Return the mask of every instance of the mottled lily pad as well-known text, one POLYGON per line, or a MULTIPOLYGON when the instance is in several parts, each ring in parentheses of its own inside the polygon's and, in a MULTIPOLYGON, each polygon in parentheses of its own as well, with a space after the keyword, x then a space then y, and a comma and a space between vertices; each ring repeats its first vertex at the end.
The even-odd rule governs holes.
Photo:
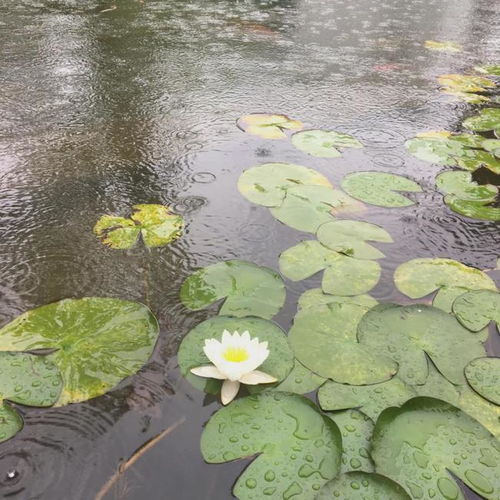
POLYGON ((363 146, 359 141, 352 136, 347 134, 334 131, 314 129, 316 130, 307 130, 295 133, 292 137, 292 144, 298 149, 313 156, 325 158, 341 157, 341 152, 336 148, 362 148, 363 146))
POLYGON ((181 288, 180 297, 183 304, 192 311, 202 309, 221 299, 226 298, 219 312, 220 314, 240 317, 247 316, 257 316, 269 319, 279 312, 285 301, 286 293, 283 281, 279 274, 268 268, 258 266, 249 262, 238 260, 230 260, 205 267, 197 271, 185 280, 181 288))
POLYGON ((140 234, 144 242, 147 247, 156 247, 163 246, 173 241, 181 236, 184 224, 182 217, 171 213, 169 208, 165 206, 156 204, 133 205, 134 213, 130 219, 107 215, 102 216, 96 224, 94 228, 94 232, 101 240, 105 245, 115 249, 127 249, 134 246, 140 234))
POLYGON ((266 139, 284 139, 287 137, 285 133, 286 130, 300 130, 303 126, 302 122, 290 118, 285 115, 275 114, 269 114, 255 113, 253 114, 245 115, 237 120, 237 126, 243 131, 260 137, 266 139))
POLYGON ((480 111, 478 115, 471 117, 463 121, 463 126, 473 131, 479 132, 483 132, 500 129, 500 108, 485 108, 480 111))
POLYGON ((464 496, 452 475, 456 476, 484 498, 493 500, 500 497, 500 483, 498 479, 498 467, 500 463, 500 448, 497 441, 484 427, 457 408, 439 400, 419 397, 409 401, 400 408, 389 408, 384 411, 377 421, 372 441, 372 456, 376 465, 376 471, 399 483, 410 493, 412 498, 431 498, 428 492, 432 490, 434 498, 463 500, 464 496))
POLYGON ((238 188, 241 194, 254 203, 269 207, 276 207, 281 205, 286 195, 287 189, 299 185, 315 185, 328 187, 332 187, 328 179, 324 176, 315 170, 294 164, 286 163, 265 163, 267 164, 258 165, 244 171, 239 178, 238 183, 238 188))
POLYGON ((462 46, 455 42, 448 41, 444 41, 440 42, 440 41, 427 40, 424 45, 427 49, 431 50, 449 52, 462 52, 462 46))
POLYGON ((438 81, 443 87, 465 92, 480 92, 485 91, 496 86, 494 82, 488 78, 470 75, 454 74, 446 74, 438 77, 438 81))
POLYGON ((500 358, 490 357, 492 358, 484 358, 473 360, 465 369, 465 374, 467 381, 476 392, 489 401, 500 406, 500 358))
POLYGON ((81 299, 67 299, 31 310, 19 316, 0 330, 0 349, 7 351, 17 351, 55 349, 54 353, 46 355, 46 359, 55 364, 61 373, 64 385, 56 405, 59 406, 100 396, 110 390, 125 378, 135 373, 145 364, 152 352, 158 336, 158 325, 155 318, 147 307, 138 303, 109 298, 86 297, 81 299))
POLYGON ((492 321, 500 325, 500 293, 489 290, 474 290, 461 295, 454 301, 452 309, 457 318, 465 327, 474 332, 478 332, 484 328, 492 321))
POLYGON ((329 419, 321 414, 310 401, 298 395, 268 391, 259 395, 240 399, 220 410, 211 418, 204 430, 201 440, 201 449, 204 459, 210 463, 222 463, 241 458, 257 456, 237 480, 232 492, 239 500, 261 500, 265 498, 299 498, 303 500, 312 500, 316 498, 319 489, 329 480, 335 477, 340 471, 342 444, 340 433, 336 425, 329 419))
POLYGON ((418 184, 408 178, 397 175, 380 172, 356 172, 347 175, 342 182, 342 187, 348 194, 357 199, 373 205, 385 207, 403 207, 413 205, 413 201, 399 193, 400 191, 405 192, 421 192, 422 190, 418 184))
POLYGON ((345 304, 343 303, 355 304, 364 307, 368 310, 379 303, 374 298, 369 295, 345 296, 341 296, 325 294, 321 289, 317 288, 315 289, 310 289, 306 291, 299 297, 298 304, 298 310, 336 303, 345 304))
POLYGON ((462 171, 447 171, 438 175, 435 180, 437 188, 444 194, 452 194, 463 200, 490 202, 494 200, 498 193, 498 187, 491 185, 480 185, 473 181, 471 173, 462 171))
POLYGON ((495 76, 500 76, 500 65, 486 65, 476 68, 476 69, 484 73, 495 76))
POLYGON ((299 394, 306 394, 316 390, 324 383, 326 379, 312 372, 297 360, 295 360, 294 367, 285 380, 284 380, 274 389, 284 392, 289 392, 299 394))
POLYGON ((500 208, 491 205, 487 202, 466 200, 454 195, 446 195, 444 199, 445 203, 450 209, 459 214, 474 219, 496 221, 500 221, 500 208))

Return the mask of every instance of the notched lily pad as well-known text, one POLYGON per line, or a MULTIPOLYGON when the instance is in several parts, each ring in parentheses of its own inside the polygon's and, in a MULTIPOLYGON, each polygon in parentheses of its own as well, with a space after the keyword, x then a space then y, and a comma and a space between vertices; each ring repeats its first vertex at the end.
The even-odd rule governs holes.
POLYGON ((462 52, 462 46, 456 42, 446 41, 438 42, 440 41, 426 40, 425 43, 425 48, 436 51, 453 52, 462 52))
POLYGON ((286 295, 285 287, 281 276, 269 268, 261 267, 249 262, 238 260, 230 260, 205 267, 197 271, 185 280, 181 288, 180 297, 183 304, 192 311, 202 309, 221 299, 226 298, 219 312, 220 314, 240 317, 247 316, 257 316, 269 319, 279 312, 285 301, 286 295))
POLYGON ((297 394, 306 394, 316 390, 326 381, 326 379, 314 373, 303 365, 296 359, 292 370, 288 375, 275 389, 282 392, 289 392, 297 394))
POLYGON ((495 82, 487 78, 478 76, 457 74, 446 74, 438 77, 438 81, 443 87, 464 92, 482 92, 487 90, 496 86, 495 82))
POLYGON ((472 175, 470 172, 456 171, 447 171, 438 175, 435 181, 437 187, 441 193, 454 195, 459 198, 464 200, 490 202, 494 200, 498 193, 498 187, 489 184, 480 185, 472 180, 472 175))
POLYGON ((266 139, 283 139, 287 137, 285 133, 286 130, 300 130, 303 126, 302 122, 290 118, 285 115, 275 114, 269 114, 255 113, 253 114, 245 115, 237 120, 237 126, 243 131, 260 137, 266 139))
POLYGON ((342 448, 342 440, 337 426, 329 419, 323 416, 310 401, 298 395, 276 392, 265 392, 259 395, 243 398, 220 410, 211 418, 204 430, 201 440, 201 449, 204 459, 210 463, 222 463, 241 458, 257 456, 237 480, 232 493, 240 500, 261 500, 265 498, 275 498, 311 500, 315 499, 321 486, 339 473, 342 448))
POLYGON ((313 156, 325 158, 341 157, 341 152, 336 148, 362 148, 363 146, 360 142, 351 135, 334 131, 314 129, 316 130, 307 130, 295 133, 292 137, 292 144, 298 149, 313 156))
POLYGON ((500 129, 500 108, 485 108, 480 111, 478 115, 469 118, 463 121, 463 125, 464 127, 476 132, 485 132, 500 129))
POLYGON ((348 194, 357 199, 373 205, 385 207, 403 207, 413 205, 413 201, 398 192, 422 192, 421 187, 415 182, 405 177, 388 173, 378 172, 356 172, 347 175, 342 182, 342 187, 348 194))
POLYGON ((491 75, 496 76, 500 76, 500 65, 485 65, 475 68, 475 69, 481 72, 491 75))
POLYGON ((500 406, 500 358, 490 357, 473 360, 465 369, 465 374, 467 381, 476 392, 489 401, 499 406, 500 406))
POLYGON ((452 309, 457 318, 465 327, 474 332, 478 332, 487 326, 492 320, 500 326, 500 293, 489 290, 474 290, 466 293, 458 297, 453 304, 452 309))
POLYGON ((474 219, 496 221, 500 221, 500 208, 493 206, 488 202, 482 201, 476 201, 466 200, 454 195, 446 195, 444 199, 445 203, 450 209, 459 214, 474 219))

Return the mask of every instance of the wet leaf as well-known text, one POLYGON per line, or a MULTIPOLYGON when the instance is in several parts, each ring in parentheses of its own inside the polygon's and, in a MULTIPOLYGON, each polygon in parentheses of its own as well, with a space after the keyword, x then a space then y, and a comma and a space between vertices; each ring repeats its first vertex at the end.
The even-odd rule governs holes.
POLYGON ((64 386, 56 405, 60 406, 70 403, 84 401, 101 395, 110 390, 125 378, 137 372, 145 363, 152 353, 158 334, 158 325, 155 318, 146 306, 138 303, 109 298, 88 297, 80 299, 67 299, 31 310, 19 316, 0 330, 0 349, 7 351, 21 351, 43 349, 57 349, 54 353, 47 355, 46 359, 54 363, 61 373, 64 386))
POLYGON ((494 200, 498 193, 498 187, 491 185, 480 185, 472 180, 472 176, 470 172, 456 171, 447 171, 440 174, 436 177, 436 185, 440 192, 444 194, 452 194, 464 200, 479 201, 490 202, 494 200))
POLYGON ((462 325, 474 332, 480 331, 493 321, 500 325, 500 293, 489 290, 474 290, 459 296, 453 303, 453 312, 462 325))
POLYGON ((302 129, 303 125, 300 121, 291 119, 285 115, 275 114, 267 114, 255 113, 253 114, 245 115, 237 120, 237 126, 243 131, 260 137, 266 139, 282 139, 286 138, 285 130, 298 130, 302 129))
POLYGON ((325 158, 341 157, 341 152, 336 148, 362 148, 363 146, 359 141, 350 135, 334 131, 322 130, 307 130, 295 133, 292 137, 292 144, 298 149, 313 156, 325 158))
POLYGON ((280 206, 285 198, 287 189, 299 185, 315 185, 328 187, 332 187, 328 179, 315 170, 298 165, 287 163, 265 163, 267 164, 258 165, 244 171, 239 178, 238 183, 238 188, 241 194, 254 203, 265 206, 272 207, 280 206))
POLYGON ((496 76, 500 76, 500 65, 487 65, 476 68, 476 69, 487 74, 496 76))
POLYGON ((275 389, 282 392, 290 392, 298 394, 306 394, 316 390, 324 383, 326 379, 314 373, 303 365, 297 360, 295 360, 294 367, 285 380, 282 381, 275 389))
POLYGON ((374 298, 369 295, 345 296, 340 296, 325 294, 321 289, 317 288, 315 289, 310 289, 306 291, 299 297, 298 304, 298 310, 306 309, 310 307, 315 307, 323 305, 333 304, 337 303, 342 304, 346 303, 359 305, 361 307, 365 307, 367 311, 379 303, 374 298))
POLYGON ((474 390, 484 398, 493 403, 500 406, 500 358, 490 357, 492 358, 482 358, 473 360, 465 369, 465 374, 467 381, 474 390))
POLYGON ((293 353, 288 343, 286 335, 279 326, 272 322, 256 317, 250 317, 240 318, 224 316, 216 316, 199 324, 188 333, 181 342, 178 352, 178 361, 181 372, 196 388, 215 394, 219 392, 221 384, 221 380, 208 379, 190 374, 190 369, 210 363, 203 350, 205 340, 212 338, 220 340, 225 329, 231 332, 237 331, 241 333, 247 330, 252 338, 258 338, 260 342, 268 341, 269 356, 258 369, 277 378, 279 382, 283 381, 293 368, 294 360, 293 353))
POLYGON ((464 127, 476 132, 484 132, 494 130, 500 128, 500 108, 485 108, 480 111, 478 115, 469 118, 463 121, 463 125, 464 127))
POLYGON ((398 377, 408 384, 424 384, 428 375, 427 354, 444 377, 454 384, 465 384, 463 370, 470 360, 486 355, 480 339, 460 324, 454 317, 435 307, 418 304, 407 306, 399 306, 392 304, 384 304, 375 307, 366 313, 358 324, 358 340, 363 347, 373 353, 390 357, 399 363, 398 377))
POLYGON ((285 302, 286 294, 284 283, 279 274, 268 268, 258 266, 249 262, 238 260, 230 260, 205 267, 197 271, 185 280, 181 288, 180 297, 183 304, 192 311, 202 309, 221 299, 226 298, 219 312, 220 314, 240 317, 247 316, 257 316, 268 319, 277 314, 285 302))
POLYGON ((492 153, 497 157, 500 157, 500 139, 485 139, 482 144, 484 149, 492 153))
POLYGON ((342 188, 349 194, 355 198, 370 204, 385 207, 403 207, 413 205, 413 201, 398 192, 422 192, 421 187, 413 181, 404 177, 397 175, 379 172, 356 172, 347 175, 342 182, 342 188))
POLYGON ((317 238, 323 245, 337 252, 359 259, 379 259, 385 257, 381 251, 367 243, 366 240, 388 243, 393 241, 390 235, 384 229, 377 225, 361 221, 349 220, 335 220, 337 221, 328 222, 320 226, 317 232, 317 238))
POLYGON ((6 404, 2 404, 0 407, 0 442, 6 441, 17 434, 23 427, 24 423, 22 418, 20 414, 13 408, 6 404))
POLYGON ((445 94, 450 95, 457 97, 461 100, 470 104, 480 104, 492 101, 489 97, 482 95, 473 93, 457 91, 452 88, 441 88, 441 92, 445 94))
POLYGON ((261 500, 265 498, 299 498, 303 500, 314 500, 320 487, 339 473, 342 445, 340 431, 331 420, 323 416, 309 400, 297 395, 268 391, 259 395, 240 399, 215 413, 206 426, 201 439, 201 448, 204 459, 210 463, 222 463, 241 458, 258 456, 244 471, 235 484, 233 493, 239 500, 261 500))
POLYGON ((461 215, 475 219, 494 221, 500 221, 500 208, 487 204, 489 202, 464 200, 454 195, 446 195, 444 199, 445 202, 448 207, 455 212, 461 215))
POLYGON ((451 474, 457 476, 476 492, 487 499, 497 499, 500 494, 500 484, 498 480, 498 466, 500 462, 500 447, 492 435, 477 422, 460 410, 444 402, 435 399, 418 397, 409 401, 400 408, 388 408, 381 415, 374 430, 372 455, 376 465, 376 471, 399 483, 415 498, 464 499, 463 495, 451 474))
POLYGON ((500 440, 500 407, 486 400, 478 394, 467 385, 459 388, 460 395, 458 404, 454 405, 459 407, 469 415, 479 422, 500 440))
POLYGON ((496 86, 494 82, 488 78, 469 75, 454 74, 440 75, 438 78, 439 83, 444 87, 463 92, 480 92, 485 91, 496 86))
POLYGON ((462 52, 462 46, 457 43, 449 41, 438 42, 438 41, 427 40, 424 47, 430 50, 450 52, 462 52))

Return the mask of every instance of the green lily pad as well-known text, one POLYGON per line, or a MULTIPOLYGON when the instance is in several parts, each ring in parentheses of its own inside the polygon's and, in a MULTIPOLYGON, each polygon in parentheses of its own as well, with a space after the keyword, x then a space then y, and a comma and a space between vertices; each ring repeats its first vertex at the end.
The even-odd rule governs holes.
POLYGON ((379 226, 367 222, 351 220, 335 220, 337 221, 328 222, 320 226, 317 232, 317 238, 323 245, 337 252, 359 259, 377 259, 382 258, 385 256, 381 251, 367 243, 365 240, 389 243, 393 241, 389 233, 379 226))
POLYGON ((379 303, 374 298, 369 295, 345 296, 340 296, 325 294, 321 289, 317 288, 315 289, 310 289, 304 292, 298 299, 298 310, 334 303, 344 304, 345 303, 354 304, 365 307, 367 311, 379 303))
POLYGON ((443 376, 456 385, 465 383, 463 371, 469 360, 486 355, 480 339, 462 326, 454 317, 437 308, 419 304, 407 306, 399 306, 392 304, 383 304, 373 308, 364 315, 358 326, 358 338, 361 345, 371 352, 390 357, 399 363, 398 377, 408 384, 424 384, 428 375, 428 368, 426 356, 429 356, 443 376))
POLYGON ((480 423, 492 433, 496 438, 500 440, 500 406, 494 404, 485 399, 473 390, 467 385, 459 387, 459 398, 457 406, 480 423))
POLYGON ((446 195, 444 200, 446 204, 450 209, 459 214, 474 219, 494 221, 500 221, 500 208, 489 205, 488 202, 480 201, 472 201, 463 199, 453 195, 446 195))
POLYGON ((468 291, 467 287, 446 286, 442 286, 434 297, 432 301, 432 305, 446 312, 451 313, 453 303, 457 297, 468 291))
POLYGON ((221 299, 227 298, 218 312, 223 315, 242 317, 247 316, 257 316, 268 319, 277 314, 285 302, 286 292, 283 281, 279 274, 268 268, 258 266, 249 262, 238 260, 230 260, 205 267, 197 271, 185 280, 181 288, 180 297, 183 304, 192 311, 202 309, 221 299))
POLYGON ((447 171, 440 174, 436 177, 436 185, 440 192, 444 194, 452 194, 464 200, 479 201, 490 202, 494 200, 498 193, 498 187, 491 185, 480 185, 472 180, 472 176, 470 172, 454 171, 447 171))
POLYGON ((168 207, 156 204, 142 204, 133 206, 134 212, 130 219, 120 217, 105 215, 101 217, 94 227, 94 232, 101 240, 105 245, 115 249, 127 249, 134 246, 140 234, 144 242, 147 247, 156 247, 163 246, 173 241, 181 236, 184 224, 182 217, 171 213, 168 207))
POLYGON ((16 434, 23 426, 23 419, 17 411, 5 402, 9 401, 27 406, 48 407, 54 405, 58 399, 62 386, 61 376, 56 366, 45 356, 40 356, 26 353, 12 352, 0 352, 0 442, 7 440, 16 434))
POLYGON ((247 330, 252 338, 258 338, 260 342, 268 341, 269 356, 258 369, 273 376, 280 382, 284 380, 292 370, 294 363, 294 356, 284 332, 278 325, 267 320, 255 317, 248 317, 240 318, 224 316, 216 316, 199 324, 188 333, 181 342, 178 352, 178 362, 181 372, 196 388, 212 394, 218 394, 222 381, 200 377, 190 373, 190 369, 211 363, 203 351, 204 340, 212 338, 220 340, 225 329, 231 332, 237 331, 241 333, 247 330))
POLYGON ((500 65, 484 65, 486 66, 481 66, 477 68, 476 69, 487 74, 495 76, 500 76, 500 65))
POLYGON ((415 498, 458 499, 463 500, 464 496, 451 474, 455 475, 485 499, 498 499, 500 494, 500 483, 498 479, 498 467, 500 463, 500 447, 497 441, 484 427, 457 408, 439 400, 418 397, 409 401, 400 408, 388 408, 381 415, 374 429, 372 455, 376 465, 376 471, 399 483, 415 498))
POLYGON ((289 392, 299 394, 306 394, 314 391, 320 387, 324 383, 326 379, 312 372, 297 360, 295 360, 294 367, 287 377, 281 383, 274 388, 277 390, 283 392, 289 392))
POLYGON ((335 422, 339 429, 342 435, 342 444, 343 448, 342 459, 341 473, 356 471, 372 472, 375 469, 369 453, 371 445, 370 441, 375 423, 368 417, 360 411, 353 409, 331 413, 326 415, 335 422))
POLYGON ((364 209, 364 205, 339 190, 331 189, 325 186, 309 185, 301 185, 287 189, 286 196, 281 206, 273 208, 271 210, 272 215, 281 222, 294 229, 306 232, 315 233, 321 224, 333 220, 333 216, 340 213, 353 213, 358 212, 364 209))
POLYGON ((461 100, 470 104, 480 104, 492 101, 488 96, 456 90, 454 87, 449 88, 447 87, 441 88, 441 92, 445 94, 450 95, 457 97, 461 100))
POLYGON ((445 41, 441 42, 437 41, 427 40, 425 43, 425 48, 431 50, 449 52, 462 52, 462 46, 457 43, 449 41, 445 41))
POLYGON ((438 76, 438 82, 444 87, 464 92, 480 92, 485 91, 496 86, 494 82, 488 78, 470 75, 452 74, 438 76))
POLYGON ((336 499, 363 500, 411 500, 411 498, 401 486, 389 479, 379 474, 363 472, 349 472, 351 473, 342 474, 322 487, 317 496, 317 500, 332 500, 336 499))
POLYGON ((274 498, 310 500, 315 499, 319 489, 329 480, 336 476, 340 469, 342 442, 339 430, 331 420, 323 416, 310 401, 298 395, 268 391, 261 394, 240 399, 214 414, 204 429, 201 440, 201 449, 204 459, 210 463, 221 463, 245 457, 257 457, 244 471, 237 481, 232 492, 239 500, 261 500, 265 498, 274 498))
POLYGON ((240 176, 238 180, 238 188, 241 194, 250 201, 257 204, 269 207, 276 207, 281 205, 286 195, 287 189, 300 185, 315 185, 328 187, 332 187, 330 181, 324 176, 315 170, 298 165, 289 163, 266 163, 245 170, 240 176))
POLYGON ((253 114, 245 115, 237 120, 237 126, 243 131, 260 137, 266 139, 284 139, 287 137, 284 130, 298 130, 302 129, 303 125, 300 121, 291 119, 285 115, 277 114, 269 114, 255 113, 253 114))
POLYGON ((476 132, 484 132, 499 129, 500 127, 500 108, 485 108, 480 111, 478 115, 469 118, 463 121, 463 125, 464 127, 476 132))
POLYGON ((408 198, 398 193, 399 191, 408 192, 421 192, 422 190, 418 184, 408 178, 393 174, 378 172, 357 172, 346 175, 342 183, 342 187, 348 194, 357 199, 373 205, 385 207, 403 207, 412 205, 415 203, 408 198))
POLYGON ((482 167, 489 169, 496 174, 500 174, 500 160, 490 153, 486 151, 475 149, 466 149, 461 157, 457 158, 457 166, 465 170, 474 171, 482 167))
POLYGON ((483 147, 486 151, 491 152, 491 153, 495 155, 493 156, 500 157, 500 139, 485 139, 483 142, 483 147))
POLYGON ((453 304, 453 312, 462 325, 474 332, 480 331, 493 321, 500 325, 500 293, 489 290, 477 290, 468 292, 458 297, 453 304))
POLYGON ((289 339, 296 356, 299 361, 308 368, 322 377, 332 379, 342 383, 347 383, 356 385, 381 382, 389 379, 396 373, 398 365, 387 356, 375 354, 359 345, 356 337, 357 325, 369 307, 361 305, 355 301, 334 302, 314 307, 301 308, 295 317, 293 325, 289 333, 289 339))
POLYGON ((492 358, 484 358, 476 359, 470 362, 465 369, 465 374, 467 381, 474 390, 484 398, 493 403, 500 406, 500 358, 492 358))
POLYGON ((317 129, 298 132, 293 135, 291 140, 293 145, 298 149, 313 156, 325 158, 341 157, 341 152, 336 148, 362 148, 363 146, 359 141, 350 135, 334 131, 322 130, 317 129))
POLYGON ((55 352, 46 356, 47 360, 55 364, 61 373, 64 385, 56 406, 87 400, 102 395, 110 390, 125 378, 135 373, 145 364, 152 352, 158 336, 158 325, 155 318, 147 307, 138 303, 109 298, 86 297, 81 299, 67 299, 25 312, 9 323, 0 330, 0 349, 6 351, 21 351, 45 349, 55 349, 55 352))

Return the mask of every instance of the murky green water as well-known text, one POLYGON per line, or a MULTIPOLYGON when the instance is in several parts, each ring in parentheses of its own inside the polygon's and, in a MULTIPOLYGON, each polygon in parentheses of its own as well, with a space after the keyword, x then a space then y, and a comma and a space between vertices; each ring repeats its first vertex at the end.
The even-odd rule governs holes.
MULTIPOLYGON (((119 389, 98 399, 60 409, 25 411, 26 428, 17 437, 0 445, 0 495, 7 499, 93 499, 120 462, 147 440, 185 415, 187 421, 137 463, 107 498, 192 500, 230 498, 231 483, 246 463, 204 466, 199 450, 201 426, 219 405, 190 387, 177 373, 175 355, 181 337, 211 312, 191 313, 181 306, 177 295, 183 279, 196 268, 227 258, 240 258, 276 268, 279 253, 305 236, 280 224, 263 208, 248 203, 236 190, 236 180, 244 168, 267 161, 287 161, 312 167, 327 175, 337 185, 346 173, 362 169, 403 174, 421 183, 425 191, 419 204, 399 211, 371 207, 362 218, 382 225, 393 235, 392 255, 383 261, 384 275, 374 294, 379 300, 394 297, 391 275, 397 265, 412 257, 446 256, 483 269, 494 267, 500 242, 498 225, 461 218, 447 209, 432 185, 440 168, 414 159, 405 152, 403 141, 426 129, 456 129, 470 107, 437 92, 436 75, 463 71, 477 63, 497 60, 500 48, 499 7, 490 0, 357 0, 353 2, 337 0, 173 0, 99 0, 4 0, 0 6, 0 325, 29 308, 64 298, 89 295, 118 297, 146 302, 158 316, 163 331, 153 358, 138 375, 123 382, 119 389), (92 227, 103 213, 127 214, 134 203, 170 204, 189 223, 186 235, 171 246, 149 251, 140 245, 125 253, 105 248, 92 234, 92 227), (314 126, 352 133, 367 146, 362 150, 350 150, 334 161, 308 158, 285 142, 267 141, 240 132, 234 124, 239 115, 257 111, 285 113, 314 126), (459 41, 466 51, 458 55, 429 52, 422 45, 426 39, 459 41)), ((288 306, 277 319, 285 327, 289 326, 298 296, 316 280, 289 284, 288 306)), ((499 352, 491 339, 489 352, 499 352)))

